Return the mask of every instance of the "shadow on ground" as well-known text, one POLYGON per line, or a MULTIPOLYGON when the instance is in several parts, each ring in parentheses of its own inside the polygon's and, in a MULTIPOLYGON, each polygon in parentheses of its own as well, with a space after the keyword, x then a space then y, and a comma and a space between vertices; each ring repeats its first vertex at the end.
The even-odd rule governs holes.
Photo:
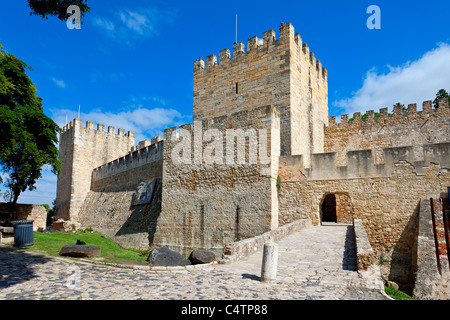
POLYGON ((245 279, 249 279, 257 281, 261 281, 261 280, 260 276, 255 275, 251 274, 242 274, 242 278, 245 279))
POLYGON ((28 281, 36 277, 35 270, 39 268, 42 265, 50 261, 51 259, 43 255, 31 254, 18 249, 5 246, 0 246, 0 290, 24 282, 28 281))
POLYGON ((355 238, 354 227, 352 226, 348 226, 347 228, 344 248, 344 252, 342 264, 343 264, 343 270, 353 271, 357 271, 357 260, 356 247, 355 238))

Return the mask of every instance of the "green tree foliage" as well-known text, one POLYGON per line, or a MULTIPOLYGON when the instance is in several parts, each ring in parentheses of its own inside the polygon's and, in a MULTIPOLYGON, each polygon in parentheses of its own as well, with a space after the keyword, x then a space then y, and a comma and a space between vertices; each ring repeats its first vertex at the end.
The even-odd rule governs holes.
POLYGON ((3 182, 11 193, 11 214, 21 192, 28 190, 34 190, 36 181, 42 176, 41 171, 44 166, 48 166, 56 175, 59 171, 61 163, 58 159, 58 151, 57 146, 60 129, 56 123, 43 113, 42 99, 36 95, 37 90, 25 70, 33 70, 23 62, 11 54, 7 53, 0 44, 0 170, 8 175, 7 182, 3 182))
POLYGON ((52 205, 51 209, 49 205, 43 205, 46 207, 47 211, 46 226, 51 226, 52 222, 52 219, 55 214, 56 210, 56 199, 54 199, 52 203, 52 205))
POLYGON ((90 11, 87 0, 28 0, 28 4, 31 10, 30 15, 38 15, 48 20, 48 16, 55 16, 62 21, 66 21, 71 14, 72 13, 67 13, 67 8, 71 5, 76 5, 80 8, 81 16, 83 17, 85 13, 90 11))
POLYGON ((433 103, 436 109, 438 107, 438 103, 440 99, 445 98, 447 98, 449 102, 449 106, 450 104, 450 96, 445 89, 440 89, 442 90, 439 90, 433 103))

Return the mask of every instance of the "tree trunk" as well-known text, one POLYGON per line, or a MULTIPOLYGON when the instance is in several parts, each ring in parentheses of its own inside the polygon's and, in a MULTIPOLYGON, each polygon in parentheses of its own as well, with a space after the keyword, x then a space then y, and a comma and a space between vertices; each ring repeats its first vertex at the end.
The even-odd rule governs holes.
POLYGON ((13 201, 9 203, 9 216, 7 221, 7 225, 11 225, 11 222, 15 220, 17 218, 16 209, 17 202, 20 194, 20 192, 15 192, 14 195, 13 201))

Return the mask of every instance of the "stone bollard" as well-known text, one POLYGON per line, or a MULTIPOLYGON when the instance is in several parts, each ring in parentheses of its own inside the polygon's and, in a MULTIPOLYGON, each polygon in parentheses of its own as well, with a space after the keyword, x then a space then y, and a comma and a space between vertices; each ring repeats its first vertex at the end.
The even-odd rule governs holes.
POLYGON ((262 263, 261 276, 261 281, 271 281, 276 279, 277 270, 278 254, 278 245, 275 243, 265 243, 264 246, 262 263))

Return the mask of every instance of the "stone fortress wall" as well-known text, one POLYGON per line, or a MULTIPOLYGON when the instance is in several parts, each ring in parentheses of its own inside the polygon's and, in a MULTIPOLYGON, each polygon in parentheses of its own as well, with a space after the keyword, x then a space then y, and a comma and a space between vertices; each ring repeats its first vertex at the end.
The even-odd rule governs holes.
POLYGON ((367 111, 364 119, 356 112, 351 120, 344 114, 338 124, 335 117, 328 117, 327 72, 289 22, 280 26, 278 40, 273 29, 265 32, 262 39, 249 38, 247 52, 242 43, 233 44, 233 57, 227 48, 219 52, 219 62, 214 54, 194 62, 193 123, 165 130, 164 139, 159 137, 135 146, 133 132, 115 134, 112 128, 105 133, 101 124, 95 131, 89 121, 84 128, 78 118, 61 133, 60 156, 63 163, 62 173, 58 179, 57 218, 66 221, 68 225, 81 225, 99 230, 123 246, 142 249, 165 246, 186 254, 193 249, 202 247, 220 253, 231 243, 261 234, 300 219, 307 219, 317 226, 334 216, 334 222, 351 223, 355 219, 361 220, 385 278, 398 282, 405 288, 414 286, 415 277, 419 278, 422 284, 443 279, 432 275, 433 265, 416 277, 422 259, 417 258, 419 248, 424 251, 419 233, 419 221, 431 221, 421 206, 423 199, 444 197, 450 182, 449 168, 450 136, 448 102, 441 101, 438 108, 433 108, 430 100, 425 102, 421 111, 412 103, 405 110, 395 106, 391 115, 386 107, 378 113, 367 111), (235 158, 239 146, 260 151, 259 130, 266 130, 268 144, 265 152, 270 161, 250 163, 247 155, 244 163, 228 163, 225 153, 230 144, 224 137, 229 129, 246 133, 256 132, 256 141, 249 136, 231 149, 235 158), (143 184, 154 181, 151 201, 140 203, 135 201, 143 184), (187 163, 174 163, 173 153, 186 156, 187 163), (188 149, 179 148, 184 139, 190 143, 188 149), (205 154, 212 154, 214 162, 208 162, 205 154), (214 134, 223 140, 213 139, 214 134))
POLYGON ((163 152, 164 142, 157 139, 147 146, 136 150, 120 158, 94 169, 92 176, 91 188, 86 197, 80 210, 78 221, 82 226, 89 226, 106 235, 124 248, 131 248, 144 250, 149 248, 149 244, 153 242, 152 238, 156 229, 156 223, 161 211, 161 196, 162 188, 161 184, 163 160, 163 152), (155 185, 152 191, 152 201, 137 202, 136 195, 141 184, 152 181, 155 180, 155 185))
POLYGON ((225 244, 258 235, 278 227, 278 203, 276 187, 279 151, 280 119, 279 111, 271 106, 237 112, 232 114, 181 126, 178 130, 188 132, 188 136, 176 138, 177 128, 165 129, 163 176, 162 207, 153 246, 164 246, 188 254, 195 248, 207 248, 214 251, 221 257, 225 244), (185 138, 188 142, 188 163, 175 163, 173 157, 174 152, 178 155, 177 147, 185 138), (239 164, 240 148, 244 145, 245 159, 239 164), (252 150, 256 156, 254 162, 250 159, 252 150), (213 133, 216 137, 207 137, 208 133, 213 133), (213 159, 207 160, 207 154, 211 154, 213 159))

